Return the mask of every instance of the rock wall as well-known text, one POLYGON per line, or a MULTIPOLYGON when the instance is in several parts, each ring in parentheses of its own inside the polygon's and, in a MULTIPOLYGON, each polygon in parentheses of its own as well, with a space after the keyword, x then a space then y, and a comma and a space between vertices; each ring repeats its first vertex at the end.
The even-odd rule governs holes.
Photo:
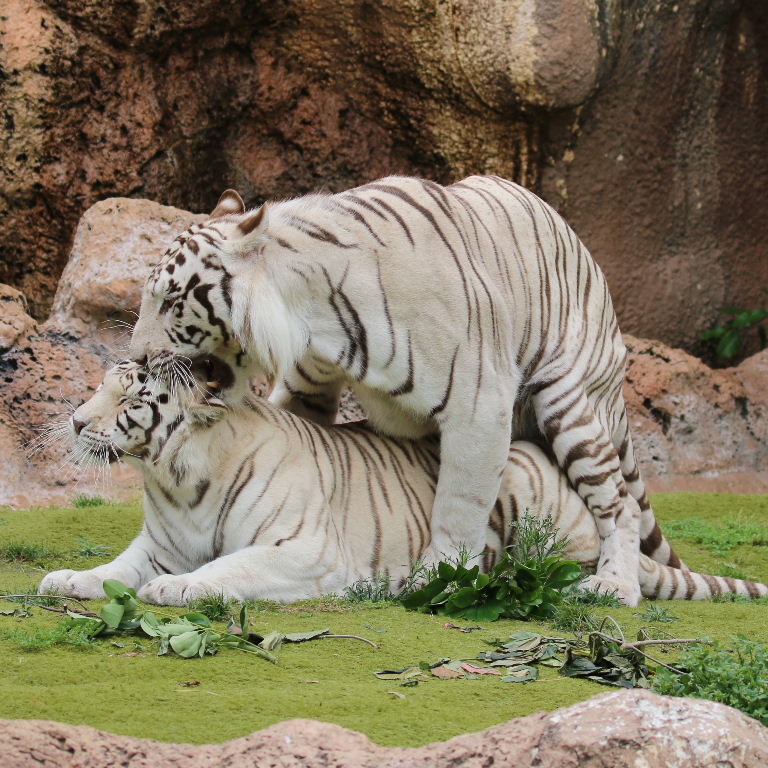
POLYGON ((335 725, 311 720, 288 720, 234 741, 213 745, 169 744, 110 734, 84 726, 73 726, 40 720, 0 720, 0 746, 4 768, 148 768, 159 765, 169 768, 249 768, 256 765, 277 768, 303 768, 310 765, 333 768, 439 768, 443 766, 539 768, 739 768, 763 768, 768 762, 768 729, 735 709, 711 701, 665 697, 637 689, 601 694, 578 704, 549 713, 538 713, 478 732, 417 748, 387 748, 376 745, 362 734, 335 725))
MULTIPOLYGON (((107 477, 77 470, 67 461, 67 441, 56 438, 55 425, 64 423, 72 409, 90 396, 108 365, 122 357, 129 339, 129 327, 139 308, 141 287, 149 270, 177 233, 203 217, 149 201, 121 198, 98 202, 83 215, 76 232, 72 252, 61 278, 48 321, 39 324, 27 314, 23 294, 0 284, 0 374, 3 389, 0 398, 0 448, 6 460, 0 464, 0 504, 24 506, 70 501, 76 493, 94 493, 119 498, 137 491, 141 485, 137 474, 114 466, 107 477)), ((734 368, 713 370, 682 350, 625 335, 629 352, 625 390, 632 431, 642 473, 651 491, 680 490, 768 492, 768 350, 756 354, 734 368)), ((359 407, 347 393, 342 405, 342 421, 363 418, 359 407)))
POLYGON ((766 215, 768 211, 768 5, 750 0, 682 0, 676 3, 639 3, 632 0, 301 0, 261 4, 252 0, 121 0, 107 4, 72 0, 6 0, 0 19, 0 219, 0 280, 23 291, 37 320, 47 316, 79 216, 95 201, 110 196, 147 197, 196 211, 209 210, 224 186, 236 186, 250 202, 322 188, 340 189, 389 173, 417 173, 446 183, 474 172, 498 173, 532 187, 564 212, 607 272, 624 331, 690 347, 724 304, 761 305, 768 276, 766 215))

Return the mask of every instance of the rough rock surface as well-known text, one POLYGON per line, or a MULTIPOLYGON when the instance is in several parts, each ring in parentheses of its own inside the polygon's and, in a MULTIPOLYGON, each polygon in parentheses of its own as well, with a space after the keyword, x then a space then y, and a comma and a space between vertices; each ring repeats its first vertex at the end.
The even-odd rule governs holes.
POLYGON ((249 202, 305 192, 321 186, 342 189, 388 173, 418 173, 445 183, 475 172, 494 172, 532 187, 564 212, 607 273, 624 330, 688 348, 726 304, 760 306, 768 276, 766 215, 768 211, 768 63, 768 5, 750 0, 689 0, 677 3, 581 0, 381 0, 299 0, 289 3, 255 3, 250 0, 121 0, 112 4, 71 0, 6 0, 0 18, 0 146, 3 154, 0 178, 0 280, 23 290, 38 321, 46 317, 79 215, 94 201, 110 196, 146 197, 193 210, 209 210, 224 186, 237 186, 249 202))
POLYGON ((768 491, 768 349, 755 354, 736 367, 725 369, 710 369, 698 359, 679 349, 674 349, 658 342, 634 338, 625 334, 624 340, 629 352, 624 392, 630 419, 630 426, 643 477, 652 491, 683 490, 754 493, 768 491))
MULTIPOLYGON (((140 290, 147 273, 179 231, 202 217, 145 200, 107 199, 87 210, 78 227, 72 253, 59 285, 49 320, 39 325, 26 313, 23 296, 13 289, 0 286, 0 375, 3 387, 0 399, 0 447, 7 459, 0 466, 0 504, 25 505, 69 501, 77 493, 94 493, 119 498, 138 489, 138 475, 113 466, 108 479, 73 470, 66 460, 66 443, 53 441, 30 458, 25 458, 25 445, 39 437, 39 428, 66 418, 71 406, 84 401, 99 383, 105 364, 120 358, 129 338, 125 323, 130 323, 139 306, 140 290)), ((735 368, 712 370, 696 358, 660 343, 624 336, 629 352, 625 391, 632 430, 642 472, 650 490, 687 490, 768 492, 768 350, 758 353, 735 368)), ((342 403, 340 420, 355 420, 364 416, 348 392, 342 403)))
POLYGON ((330 768, 425 768, 460 764, 465 768, 503 767, 578 768, 763 768, 768 762, 768 729, 734 709, 709 701, 662 697, 644 690, 604 693, 578 704, 549 713, 539 713, 471 734, 417 748, 385 748, 376 745, 360 733, 313 720, 290 720, 223 744, 195 746, 163 743, 109 734, 84 726, 73 726, 39 720, 0 720, 0 750, 5 768, 101 768, 166 766, 170 768, 244 768, 256 765, 289 768, 320 765, 330 768))
POLYGON ((149 271, 177 235, 194 223, 204 220, 206 215, 196 215, 149 201, 123 198, 103 200, 88 209, 78 224, 71 253, 58 285, 50 318, 46 324, 47 328, 59 327, 77 338, 96 337, 103 338, 113 347, 118 345, 118 339, 126 335, 121 323, 133 324, 140 303, 142 287, 149 271))

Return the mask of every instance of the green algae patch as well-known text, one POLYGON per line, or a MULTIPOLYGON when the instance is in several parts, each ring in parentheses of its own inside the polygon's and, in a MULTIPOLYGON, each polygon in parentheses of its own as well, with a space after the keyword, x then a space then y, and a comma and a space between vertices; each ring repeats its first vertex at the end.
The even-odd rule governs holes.
MULTIPOLYGON (((57 645, 37 651, 24 650, 14 633, 52 630, 61 623, 59 616, 32 606, 30 617, 0 615, 0 651, 4 672, 0 684, 0 717, 49 719, 91 726, 112 732, 167 741, 196 743, 221 742, 288 718, 307 717, 331 722, 363 732, 380 745, 415 746, 477 730, 533 712, 567 706, 609 689, 590 681, 564 678, 552 669, 541 669, 541 679, 532 683, 505 683, 495 676, 449 680, 425 678, 414 687, 402 686, 398 680, 378 680, 373 673, 446 658, 471 660, 490 647, 482 641, 506 637, 519 630, 567 636, 545 623, 502 621, 484 624, 485 629, 466 634, 446 627, 444 618, 408 612, 399 606, 357 603, 326 598, 285 606, 264 602, 251 611, 253 632, 305 632, 329 627, 333 633, 364 636, 379 645, 378 649, 355 639, 320 639, 281 647, 277 666, 231 649, 207 658, 157 657, 157 642, 141 636, 119 636, 76 645, 57 645)), ((139 530, 142 515, 139 505, 106 505, 81 508, 20 511, 0 510, 0 548, 13 541, 42 546, 56 554, 40 563, 0 562, 0 592, 27 590, 49 570, 63 567, 90 568, 115 556, 139 530), (107 556, 85 557, 75 554, 82 535, 95 545, 113 547, 107 556)), ((597 614, 614 616, 629 639, 634 638, 640 626, 652 626, 682 637, 705 637, 726 641, 737 632, 753 639, 768 638, 768 605, 763 604, 660 601, 678 621, 655 625, 636 615, 644 608, 598 608, 597 614)), ((752 525, 768 524, 768 496, 668 494, 653 499, 661 524, 697 518, 717 529, 736 519, 752 525)), ((681 528, 672 543, 691 567, 718 572, 727 562, 768 583, 768 561, 765 545, 753 542, 715 551, 697 539, 698 532, 681 528)), ((178 615, 178 609, 157 609, 157 614, 178 615)), ((1 601, 0 610, 12 610, 17 604, 1 601)), ((668 663, 676 654, 655 653, 668 663)), ((104 603, 93 601, 88 607, 97 612, 104 603)), ((474 623, 455 620, 461 627, 474 623)))

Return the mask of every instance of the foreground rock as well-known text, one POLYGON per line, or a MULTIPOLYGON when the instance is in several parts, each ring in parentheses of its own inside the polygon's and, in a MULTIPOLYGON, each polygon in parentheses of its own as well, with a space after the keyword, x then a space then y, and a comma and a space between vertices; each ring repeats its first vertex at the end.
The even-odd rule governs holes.
MULTIPOLYGON (((96 204, 84 215, 77 230, 71 256, 60 281, 49 320, 39 325, 27 314, 23 295, 8 286, 0 286, 0 374, 3 386, 0 398, 0 449, 6 459, 0 465, 0 504, 25 505, 69 502, 76 493, 96 493, 118 499, 137 492, 140 485, 138 475, 114 465, 106 478, 73 470, 66 457, 66 443, 59 440, 43 444, 39 452, 27 459, 27 445, 40 438, 40 428, 65 421, 70 410, 88 397, 100 381, 104 367, 124 354, 146 274, 178 232, 205 217, 145 200, 109 199, 96 204)), ((768 492, 768 477, 763 470, 768 463, 768 350, 758 353, 735 368, 714 370, 688 354, 656 342, 624 336, 629 352, 625 391, 632 430, 642 472, 650 490, 683 490, 768 492)), ((358 405, 347 395, 342 402, 341 420, 362 418, 358 405)))
POLYGON ((312 720, 287 721, 221 745, 177 745, 114 735, 83 726, 72 726, 41 720, 0 721, 0 748, 4 768, 148 768, 160 765, 170 768, 244 768, 254 766, 285 768, 324 766, 328 768, 424 768, 444 766, 515 768, 689 768, 764 768, 768 763, 768 729, 732 708, 708 701, 662 697, 646 691, 636 690, 601 694, 587 701, 550 713, 538 713, 475 733, 418 748, 386 748, 375 745, 364 735, 341 727, 312 720))

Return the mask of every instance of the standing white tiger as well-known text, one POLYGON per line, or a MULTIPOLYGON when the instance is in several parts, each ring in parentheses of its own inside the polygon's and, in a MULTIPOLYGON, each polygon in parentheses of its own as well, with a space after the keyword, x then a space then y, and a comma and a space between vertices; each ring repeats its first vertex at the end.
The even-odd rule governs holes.
POLYGON ((336 195, 312 195, 246 212, 237 192, 224 192, 209 221, 181 233, 148 279, 131 345, 133 360, 148 360, 153 372, 173 367, 178 356, 230 355, 244 349, 256 362, 252 374, 265 372, 280 379, 271 400, 320 422, 332 422, 342 385, 350 383, 374 427, 391 436, 414 437, 440 432, 440 466, 427 559, 433 561, 461 544, 480 553, 490 509, 496 499, 511 439, 542 434, 596 521, 602 544, 593 587, 617 591, 626 603, 635 605, 641 596, 637 580, 639 549, 660 562, 681 565, 660 534, 636 466, 622 393, 625 350, 603 274, 565 221, 533 193, 497 177, 472 177, 448 187, 415 178, 391 177, 336 195))

